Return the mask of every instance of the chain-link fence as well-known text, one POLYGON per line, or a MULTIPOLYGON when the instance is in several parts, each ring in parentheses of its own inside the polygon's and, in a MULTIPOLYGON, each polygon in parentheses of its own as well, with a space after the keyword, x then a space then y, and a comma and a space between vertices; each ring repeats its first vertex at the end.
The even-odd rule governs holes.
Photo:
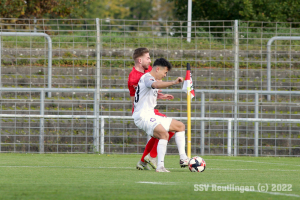
MULTIPOLYGON (((300 96, 297 92, 300 88, 299 52, 300 41, 292 40, 274 41, 271 47, 271 76, 268 78, 267 61, 267 43, 273 36, 298 36, 300 32, 299 23, 271 23, 238 21, 238 44, 234 26, 235 21, 192 21, 191 42, 187 42, 187 22, 177 21, 100 20, 98 20, 99 40, 97 44, 97 19, 48 20, 44 19, 0 19, 1 32, 29 32, 44 33, 50 36, 52 41, 52 61, 51 78, 52 88, 58 90, 51 92, 51 97, 45 96, 43 115, 95 116, 97 109, 95 105, 95 94, 90 89, 97 90, 97 79, 100 89, 99 116, 108 116, 103 121, 104 153, 142 153, 147 139, 145 132, 137 129, 132 120, 122 116, 131 116, 131 106, 129 93, 127 89, 127 78, 133 66, 132 53, 138 47, 149 47, 152 61, 160 57, 166 57, 174 67, 164 80, 172 80, 179 76, 184 77, 186 64, 191 63, 194 87, 198 91, 192 102, 192 117, 220 118, 220 120, 192 120, 192 154, 228 155, 228 148, 233 149, 232 155, 255 155, 255 145, 258 149, 258 155, 277 155, 294 156, 300 154, 300 120, 299 114, 300 96), (247 118, 270 119, 269 122, 238 121, 239 118, 247 118), (228 118, 232 118, 231 140, 228 140, 228 118), (270 81, 273 94, 267 99, 268 81, 270 81), (76 89, 87 89, 86 92, 77 92, 76 89), (276 94, 276 91, 285 91, 286 93, 276 94), (256 101, 254 91, 259 93, 256 101), (271 119, 284 119, 281 121, 272 121, 271 119), (283 120, 296 119, 292 122, 283 120), (212 91, 225 91, 217 93, 212 91), (100 51, 97 50, 98 43, 100 51), (228 141, 233 145, 229 146, 228 141), (109 116, 121 117, 115 118, 109 116)), ((41 95, 36 90, 22 92, 22 88, 48 88, 49 75, 48 66, 48 42, 44 37, 28 36, 1 36, 1 80, 2 88, 16 88, 16 92, 1 90, 1 114, 28 115, 40 115, 41 95)), ((41 119, 32 117, 2 117, 0 135, 1 152, 39 152, 42 139, 45 152, 65 153, 90 152, 100 151, 99 135, 95 134, 95 118, 44 118, 43 139, 41 135, 41 119)), ((186 117, 186 93, 176 92, 172 101, 159 101, 157 108, 169 117, 186 117)), ((177 154, 175 142, 171 138, 167 152, 177 154)), ((181 89, 180 85, 171 89, 181 89)))

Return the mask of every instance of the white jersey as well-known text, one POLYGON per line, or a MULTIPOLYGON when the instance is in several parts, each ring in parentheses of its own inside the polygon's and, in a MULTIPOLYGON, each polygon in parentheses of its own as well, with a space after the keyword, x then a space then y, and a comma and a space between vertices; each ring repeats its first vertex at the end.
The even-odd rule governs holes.
POLYGON ((146 116, 150 114, 154 114, 154 109, 157 104, 157 99, 158 89, 152 88, 152 84, 156 81, 153 76, 149 73, 145 73, 140 79, 138 83, 138 85, 136 89, 134 103, 134 110, 133 117, 136 118, 146 116))

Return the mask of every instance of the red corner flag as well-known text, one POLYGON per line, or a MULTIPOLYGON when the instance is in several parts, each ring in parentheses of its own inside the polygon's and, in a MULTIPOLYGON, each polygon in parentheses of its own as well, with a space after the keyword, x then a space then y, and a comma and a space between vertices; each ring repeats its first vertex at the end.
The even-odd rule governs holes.
POLYGON ((186 75, 182 90, 186 92, 187 94, 190 90, 191 94, 191 99, 195 96, 194 87, 193 89, 192 75, 190 71, 190 65, 191 64, 187 63, 187 68, 186 75))

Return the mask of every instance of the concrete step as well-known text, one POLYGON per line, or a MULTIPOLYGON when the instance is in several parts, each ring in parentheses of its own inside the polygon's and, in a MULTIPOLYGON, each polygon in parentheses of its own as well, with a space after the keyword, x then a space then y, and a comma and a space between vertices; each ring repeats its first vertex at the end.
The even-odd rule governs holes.
MULTIPOLYGON (((94 108, 94 100, 60 99, 47 99, 45 102, 45 112, 92 112, 94 108)), ((263 114, 273 116, 281 115, 283 114, 296 115, 300 112, 300 108, 297 103, 283 103, 261 102, 259 105, 259 115, 263 114)), ((28 111, 38 112, 40 108, 40 100, 36 99, 2 99, 0 101, 3 111, 30 112, 28 111)), ((100 104, 101 112, 122 113, 131 113, 132 106, 129 100, 117 100, 102 100, 100 104)), ((208 115, 221 114, 228 115, 232 115, 235 105, 233 102, 205 101, 205 113, 208 115)), ((170 114, 183 113, 187 113, 187 105, 182 101, 162 101, 164 100, 158 102, 156 109, 158 109, 162 112, 166 112, 170 114)), ((238 115, 254 115, 255 107, 254 102, 240 102, 238 105, 238 115)), ((200 114, 201 110, 201 101, 192 101, 192 113, 200 114)))
MULTIPOLYGON (((82 79, 52 78, 52 88, 95 88, 95 79, 84 78, 82 79)), ((22 78, 21 79, 15 78, 2 78, 2 83, 3 87, 33 87, 31 88, 40 87, 48 87, 48 83, 47 79, 39 78, 31 78, 26 79, 22 78)), ((201 81, 193 81, 194 89, 207 89, 230 90, 234 90, 234 81, 211 80, 201 81)), ((296 80, 288 80, 275 82, 273 81, 271 82, 272 88, 276 87, 278 89, 282 91, 300 91, 300 82, 296 80)), ((244 80, 238 82, 238 89, 243 90, 267 90, 267 84, 266 80, 262 82, 258 81, 242 81, 244 80)), ((108 89, 110 88, 115 89, 127 89, 127 80, 107 79, 101 81, 101 88, 108 89)), ((179 84, 171 87, 171 89, 181 89, 183 85, 179 84)))
MULTIPOLYGON (((87 110, 76 110, 54 109, 48 109, 46 108, 44 112, 45 115, 93 115, 95 111, 87 110)), ((300 119, 300 115, 299 114, 283 112, 279 112, 271 113, 259 113, 259 119, 296 119, 300 119)), ((39 109, 35 110, 29 109, 27 110, 7 109, 1 111, 1 114, 35 115, 39 115, 40 113, 39 109)), ((205 117, 218 118, 234 118, 234 114, 230 113, 224 113, 223 109, 222 111, 215 110, 211 110, 205 113, 205 117)), ((132 116, 131 111, 105 111, 101 110, 99 115, 112 116, 132 116)), ((184 110, 179 111, 167 111, 160 109, 160 112, 164 114, 169 117, 186 117, 188 113, 184 110)), ((251 112, 245 113, 238 113, 238 118, 255 118, 255 114, 251 112)), ((192 117, 201 117, 201 110, 192 113, 192 117)))
MULTIPOLYGON (((92 138, 86 138, 84 137, 79 140, 77 138, 63 137, 56 138, 54 139, 49 137, 45 139, 45 152, 93 152, 93 142, 92 138)), ((129 153, 127 152, 136 153, 142 153, 144 150, 146 142, 146 138, 130 138, 124 139, 116 137, 112 137, 110 138, 105 138, 105 153, 129 153)), ((270 140, 263 141, 265 146, 259 148, 259 154, 268 155, 274 155, 275 153, 278 155, 299 155, 300 152, 299 147, 299 143, 290 144, 285 141, 287 140, 278 139, 270 141, 270 140)), ((31 137, 29 141, 24 138, 20 138, 16 139, 17 143, 12 144, 13 140, 1 145, 1 152, 9 151, 34 152, 39 152, 39 142, 38 137, 31 137)), ((205 140, 205 154, 213 154, 218 155, 227 154, 227 140, 213 139, 205 140)), ((238 155, 249 154, 254 154, 254 147, 253 140, 249 139, 243 145, 243 140, 239 139, 238 155)), ((178 154, 178 151, 173 139, 171 139, 167 151, 168 154, 178 154)), ((192 153, 200 153, 200 140, 192 140, 192 153)))
MULTIPOLYGON (((194 49, 195 50, 187 49, 153 49, 155 48, 149 50, 152 57, 156 57, 181 58, 183 57, 188 58, 195 58, 196 55, 200 59, 205 59, 209 58, 213 60, 233 60, 234 55, 234 51, 230 49, 204 49, 200 50, 194 49)), ((78 49, 78 47, 72 47, 71 49, 65 48, 57 48, 57 45, 52 51, 53 57, 57 59, 58 58, 66 58, 66 57, 75 59, 82 58, 87 58, 94 60, 96 59, 96 49, 87 47, 78 49)), ((13 48, 3 47, 2 54, 7 58, 27 57, 31 56, 36 57, 45 57, 47 54, 47 47, 27 48, 13 48)), ((124 59, 124 57, 131 58, 134 49, 121 47, 122 48, 113 48, 109 46, 103 46, 101 50, 101 54, 102 58, 109 58, 113 59, 120 58, 124 59)), ((255 61, 260 60, 266 60, 267 50, 249 50, 239 49, 239 58, 241 62, 247 59, 255 61)), ((275 53, 276 54, 276 58, 289 60, 290 54, 292 59, 296 60, 300 58, 299 51, 292 50, 288 50, 272 51, 272 60, 275 53)))
MULTIPOLYGON (((45 109, 49 111, 51 110, 58 111, 58 110, 65 111, 93 111, 94 107, 94 101, 90 100, 92 95, 82 95, 83 99, 77 98, 62 97, 56 98, 58 97, 47 98, 45 101, 45 109)), ((40 101, 38 98, 39 95, 35 98, 29 96, 5 95, 0 102, 1 110, 19 110, 30 111, 28 110, 36 111, 40 110, 40 101)), ((272 115, 279 114, 299 114, 300 110, 299 103, 294 98, 292 102, 286 101, 282 98, 278 98, 277 102, 273 101, 269 102, 265 100, 259 103, 259 113, 263 113, 272 115)), ((129 98, 115 97, 106 97, 99 100, 100 102, 99 106, 101 111, 106 112, 112 111, 131 112, 132 106, 129 98)), ((223 99, 211 98, 205 100, 205 112, 213 114, 214 113, 233 114, 235 105, 230 101, 223 101, 223 99)), ((177 112, 186 112, 187 108, 186 101, 185 99, 180 100, 177 96, 174 100, 167 101, 163 100, 159 100, 156 109, 158 109, 162 112, 168 112, 172 113, 177 112)), ((255 108, 254 102, 243 102, 243 100, 237 104, 239 114, 254 114, 255 108)), ((192 101, 192 112, 201 113, 201 101, 192 101)), ((289 100, 287 96, 285 100, 289 100)), ((249 97, 248 100, 252 101, 249 97)))
MULTIPOLYGON (((57 152, 62 153, 80 153, 78 152, 92 153, 94 152, 94 148, 92 144, 79 144, 71 145, 67 144, 63 145, 51 144, 45 144, 44 149, 45 153, 53 153, 57 152)), ((106 144, 105 147, 104 152, 108 154, 111 153, 143 153, 145 145, 128 145, 118 144, 120 145, 112 144, 106 144)), ((282 148, 277 148, 275 151, 275 147, 264 147, 261 149, 259 149, 259 155, 267 156, 278 155, 285 155, 296 156, 300 154, 300 149, 296 147, 282 148)), ((1 146, 1 151, 4 152, 14 152, 12 151, 19 152, 35 152, 35 153, 39 152, 39 144, 6 144, 1 146)), ((227 148, 216 146, 205 146, 204 155, 227 155, 227 148)), ((237 154, 240 155, 254 155, 254 147, 250 146, 246 147, 239 147, 237 154)), ((169 146, 168 147, 167 154, 178 155, 177 147, 169 146)), ((200 155, 200 146, 196 145, 192 145, 191 150, 192 154, 200 155)))
MULTIPOLYGON (((44 119, 45 134, 48 135, 77 136, 93 135, 93 129, 94 125, 92 119, 78 119, 74 120, 68 119, 44 119)), ((1 125, 2 135, 39 135, 40 119, 36 118, 24 119, 16 118, 18 119, 10 118, 2 118, 0 121, 1 125)), ((300 123, 277 123, 261 122, 259 125, 260 138, 287 138, 292 134, 292 138, 299 138, 299 131, 300 123)), ((143 132, 136 127, 132 119, 128 120, 122 120, 106 119, 104 126, 105 132, 110 135, 123 136, 130 135, 132 136, 139 135, 139 132, 143 132)), ((206 137, 227 137, 227 132, 228 126, 227 122, 217 121, 205 121, 205 133, 206 137)), ((254 122, 238 122, 238 137, 245 137, 254 138, 254 131, 255 127, 254 122)), ((200 137, 201 123, 200 121, 192 121, 192 137, 200 137)), ((186 124, 186 120, 180 120, 185 124, 186 124)))
MULTIPOLYGON (((39 83, 42 81, 47 84, 48 76, 43 74, 18 74, 20 73, 15 74, 11 72, 6 73, 8 74, 2 73, 1 78, 9 83, 10 82, 26 82, 39 83)), ((213 75, 205 75, 201 74, 201 76, 193 76, 193 81, 196 86, 199 80, 199 83, 206 82, 212 82, 210 83, 219 82, 224 82, 229 84, 227 85, 233 85, 234 81, 234 76, 229 76, 224 73, 223 72, 220 76, 220 72, 216 72, 217 75, 210 73, 213 75)), ((61 82, 73 80, 78 82, 79 81, 95 81, 95 74, 89 75, 83 75, 77 76, 79 75, 65 74, 67 75, 61 74, 56 75, 52 74, 52 82, 56 81, 57 82, 61 82)), ((101 74, 100 81, 107 84, 106 82, 114 81, 120 83, 127 83, 128 75, 125 74, 120 76, 112 74, 105 75, 101 74)), ((249 82, 249 84, 262 83, 262 84, 267 82, 267 76, 261 77, 256 76, 254 77, 243 76, 238 78, 239 83, 241 84, 249 82)), ((273 84, 284 83, 298 83, 300 79, 300 75, 298 79, 289 76, 290 75, 284 74, 288 76, 282 76, 276 78, 272 77, 271 80, 273 84)), ((184 77, 186 75, 179 74, 178 76, 173 74, 170 71, 168 75, 163 81, 168 81, 175 80, 179 76, 184 77)), ((296 77, 298 75, 292 75, 296 77)))
MULTIPOLYGON (((45 101, 65 101, 63 100, 73 101, 92 102, 94 99, 94 93, 88 92, 68 92, 52 92, 52 98, 45 97, 45 101)), ((291 95, 292 91, 291 94, 283 95, 271 95, 271 101, 266 101, 266 95, 259 95, 259 104, 285 104, 287 105, 292 104, 297 104, 300 100, 300 95, 291 95)), ((24 100, 34 101, 40 99, 40 92, 1 92, 2 100, 16 101, 20 100, 24 100)), ((130 100, 129 92, 125 88, 124 92, 100 92, 100 101, 104 103, 108 102, 112 103, 122 101, 129 104, 130 100)), ((205 93, 205 99, 206 103, 217 103, 228 104, 233 103, 234 98, 234 94, 226 94, 222 93, 205 93)), ((157 100, 158 104, 167 104, 170 102, 180 102, 180 104, 185 105, 186 99, 187 98, 186 93, 182 91, 183 92, 177 93, 171 93, 174 97, 174 99, 169 101, 163 100, 157 100)), ((241 94, 237 96, 239 97, 239 104, 250 103, 254 104, 255 96, 254 94, 241 94)), ((201 99, 201 94, 196 92, 196 98, 192 98, 192 103, 200 103, 201 99)), ((166 90, 162 90, 164 94, 169 92, 166 90)))
MULTIPOLYGON (((48 71, 47 66, 26 65, 16 66, 7 66, 3 65, 1 70, 2 76, 8 75, 23 76, 23 77, 30 76, 34 79, 34 76, 42 75, 47 77, 48 71)), ((216 79, 221 78, 234 79, 234 68, 192 68, 192 73, 193 79, 197 80, 199 78, 212 78, 216 79)), ((82 67, 64 67, 52 66, 52 76, 61 76, 96 77, 96 66, 82 67)), ((128 76, 132 69, 133 65, 132 66, 122 67, 101 67, 101 75, 103 79, 116 78, 122 78, 127 80, 128 76)), ((300 70, 296 69, 277 69, 275 70, 271 69, 271 78, 274 79, 300 79, 300 70)), ((246 78, 255 79, 259 80, 267 78, 267 69, 250 69, 239 69, 239 78, 246 78)), ((184 77, 186 73, 185 65, 181 68, 174 68, 168 73, 167 77, 176 77, 180 76, 184 77)))

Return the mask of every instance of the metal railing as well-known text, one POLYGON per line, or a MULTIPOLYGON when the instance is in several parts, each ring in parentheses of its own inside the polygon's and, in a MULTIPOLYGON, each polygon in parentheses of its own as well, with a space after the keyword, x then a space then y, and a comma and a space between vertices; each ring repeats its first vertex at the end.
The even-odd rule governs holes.
MULTIPOLYGON (((48 88, 51 89, 52 85, 52 42, 51 38, 48 34, 44 33, 40 33, 24 32, 0 32, 0 37, 1 39, 1 36, 27 36, 31 37, 38 36, 44 37, 47 39, 48 43, 48 88)), ((1 75, 2 60, 1 54, 2 55, 1 45, 2 47, 1 40, 0 41, 0 89, 2 86, 1 75)), ((47 97, 51 97, 51 92, 49 92, 47 97)), ((0 92, 0 98, 1 96, 1 90, 0 92)))
MULTIPOLYGON (((197 121, 201 121, 201 155, 204 155, 204 150, 205 146, 204 142, 205 138, 204 134, 205 130, 205 126, 204 121, 227 121, 228 123, 227 134, 228 132, 227 141, 227 155, 232 155, 231 148, 232 150, 232 139, 234 142, 233 148, 234 152, 233 156, 237 156, 237 142, 238 138, 236 134, 232 137, 232 121, 237 121, 255 122, 254 139, 254 148, 255 156, 258 156, 258 142, 259 122, 293 122, 300 123, 300 119, 280 119, 258 118, 259 112, 259 94, 263 94, 267 95, 272 94, 278 94, 283 95, 290 94, 290 92, 284 91, 262 91, 240 90, 195 90, 196 93, 201 93, 201 117, 192 117, 191 120, 197 121), (230 94, 235 92, 238 94, 255 94, 255 118, 220 118, 204 117, 205 111, 205 93, 217 93, 230 94)), ((104 119, 132 119, 132 116, 99 116, 99 111, 94 110, 94 115, 44 115, 45 100, 44 96, 46 92, 89 92, 94 93, 94 108, 100 108, 96 106, 100 102, 97 98, 97 93, 102 92, 108 92, 108 91, 116 93, 121 92, 127 92, 127 89, 114 89, 110 90, 106 89, 102 89, 98 92, 94 89, 69 89, 25 88, 2 88, 2 91, 7 92, 14 92, 18 91, 27 92, 40 92, 40 115, 8 114, 0 114, 0 118, 40 118, 39 152, 44 154, 44 118, 71 118, 94 119, 93 131, 94 151, 102 154, 105 153, 104 148, 104 119), (102 120, 96 120, 97 118, 102 120)), ((180 93, 183 91, 176 89, 167 89, 162 92, 180 93)), ((186 120, 186 117, 172 117, 175 119, 182 120, 186 120)), ((300 95, 300 91, 296 91, 291 95, 300 95)), ((1 148, 1 140, 0 142, 0 150, 1 148)))
MULTIPOLYGON (((273 37, 268 41, 267 46, 267 87, 268 91, 271 91, 271 51, 271 46, 274 41, 279 40, 300 40, 300 37, 294 36, 275 36, 277 37, 273 37)), ((270 95, 267 96, 268 101, 272 100, 271 99, 270 95)))

